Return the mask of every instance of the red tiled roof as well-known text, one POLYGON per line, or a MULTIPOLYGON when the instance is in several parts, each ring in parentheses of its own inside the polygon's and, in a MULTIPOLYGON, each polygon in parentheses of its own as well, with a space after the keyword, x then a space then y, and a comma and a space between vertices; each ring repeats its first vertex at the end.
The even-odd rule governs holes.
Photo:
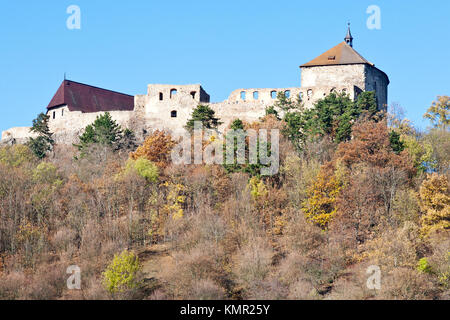
POLYGON ((88 85, 68 80, 64 80, 55 94, 47 107, 49 109, 63 105, 67 105, 70 111, 80 111, 84 113, 114 111, 130 111, 134 110, 134 98, 133 96, 95 87, 88 85))

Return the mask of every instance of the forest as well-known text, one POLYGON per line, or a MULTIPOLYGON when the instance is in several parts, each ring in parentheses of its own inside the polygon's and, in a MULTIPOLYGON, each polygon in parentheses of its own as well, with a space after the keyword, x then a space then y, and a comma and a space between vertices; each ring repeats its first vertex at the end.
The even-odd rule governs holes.
MULTIPOLYGON (((34 120, 32 130, 38 135, 27 143, 0 147, 0 300, 70 300, 74 299, 191 300, 340 300, 345 299, 450 300, 450 96, 438 96, 431 106, 424 106, 424 116, 430 124, 426 131, 417 129, 405 116, 401 105, 392 105, 387 113, 378 111, 374 92, 363 92, 355 102, 344 94, 331 94, 318 101, 312 109, 304 110, 301 99, 289 99, 281 93, 276 102, 258 122, 250 123, 237 119, 229 126, 229 130, 279 129, 279 172, 271 176, 260 176, 261 163, 209 164, 174 165, 170 155, 178 140, 166 131, 154 130, 142 141, 137 141, 132 130, 120 127, 107 112, 86 128, 74 146, 56 144, 48 126, 48 117, 42 113, 34 120), (80 288, 68 288, 69 266, 78 266, 81 277, 80 288)), ((192 131, 194 121, 201 121, 205 128, 216 129, 221 123, 209 106, 201 105, 194 110, 185 128, 192 131)), ((203 140, 203 148, 213 143, 220 143, 219 136, 203 140)), ((259 148, 271 148, 266 144, 260 144, 259 148)))

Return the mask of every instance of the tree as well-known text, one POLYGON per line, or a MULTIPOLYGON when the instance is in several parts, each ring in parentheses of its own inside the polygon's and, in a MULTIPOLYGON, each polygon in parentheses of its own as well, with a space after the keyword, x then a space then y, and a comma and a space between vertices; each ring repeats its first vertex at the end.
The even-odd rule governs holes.
POLYGON ((113 294, 117 292, 121 292, 128 289, 133 289, 139 286, 139 282, 137 278, 138 273, 141 269, 138 257, 134 253, 126 251, 124 251, 119 255, 115 255, 113 260, 109 266, 108 266, 103 274, 103 281, 106 288, 109 292, 113 294))
POLYGON ((29 147, 38 158, 41 159, 45 158, 47 152, 52 151, 55 143, 51 136, 53 135, 50 131, 48 124, 49 116, 45 115, 44 113, 40 113, 37 118, 33 120, 33 124, 30 130, 32 132, 38 134, 38 138, 30 138, 27 144, 29 147))
POLYGON ((433 102, 431 106, 424 115, 424 118, 429 119, 432 123, 435 128, 440 128, 445 131, 450 123, 450 96, 438 96, 436 101, 433 102))
POLYGON ((365 91, 367 92, 362 92, 358 97, 357 102, 356 100, 357 113, 366 113, 370 119, 371 118, 373 117, 377 114, 378 110, 377 100, 375 91, 365 91))
POLYGON ((305 121, 305 131, 312 137, 318 136, 330 135, 334 141, 338 143, 349 140, 351 137, 353 123, 362 115, 368 116, 372 120, 377 111, 377 104, 374 92, 362 92, 359 96, 356 102, 352 101, 349 96, 344 93, 338 94, 332 93, 316 102, 315 106, 309 111, 304 113, 305 121))
POLYGON ((131 151, 135 151, 138 146, 135 135, 133 131, 127 128, 123 131, 123 133, 118 143, 118 147, 120 150, 131 151))
POLYGON ((337 208, 336 204, 337 198, 343 186, 343 182, 338 174, 335 173, 333 164, 330 162, 322 166, 313 184, 308 190, 308 197, 304 202, 302 208, 305 215, 309 220, 323 229, 327 229, 329 224, 337 213, 337 208))
POLYGON ((156 164, 157 167, 163 168, 167 167, 169 163, 170 155, 172 149, 175 145, 175 141, 173 141, 171 135, 163 131, 157 130, 147 137, 143 144, 136 149, 136 151, 130 154, 130 158, 134 160, 141 158, 146 159, 156 164))
POLYGON ((203 128, 210 129, 217 129, 217 127, 223 123, 219 121, 219 118, 215 117, 215 111, 211 109, 208 105, 198 105, 194 110, 191 117, 188 121, 185 127, 189 131, 194 130, 194 123, 198 121, 202 123, 203 128))
POLYGON ((405 148, 404 144, 401 140, 401 138, 400 134, 395 131, 391 131, 389 135, 390 143, 391 147, 394 152, 398 154, 404 150, 405 148))
POLYGON ((139 176, 145 179, 149 182, 157 182, 159 176, 159 172, 158 168, 154 163, 147 159, 143 158, 139 158, 135 160, 131 159, 127 160, 125 169, 124 174, 128 174, 130 172, 135 172, 139 176))
POLYGON ((136 145, 134 133, 128 129, 123 130, 117 122, 113 120, 109 112, 105 112, 103 115, 97 116, 96 120, 85 128, 83 133, 79 138, 80 143, 78 145, 74 144, 82 154, 80 155, 84 155, 89 147, 95 144, 110 148, 114 151, 123 150, 121 149, 128 150, 133 149, 136 145))
POLYGON ((440 230, 446 230, 450 229, 450 188, 447 177, 436 173, 431 174, 433 175, 428 175, 427 179, 423 182, 419 192, 420 198, 420 205, 424 214, 421 220, 422 225, 421 234, 426 237, 432 233, 432 232, 440 230))

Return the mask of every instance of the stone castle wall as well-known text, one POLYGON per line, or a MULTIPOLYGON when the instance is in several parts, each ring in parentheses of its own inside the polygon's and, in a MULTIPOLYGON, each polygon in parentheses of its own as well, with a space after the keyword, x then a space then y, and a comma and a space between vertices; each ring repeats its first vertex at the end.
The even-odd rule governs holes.
MULTIPOLYGON (((238 118, 244 121, 253 122, 265 115, 265 109, 275 103, 279 92, 283 92, 289 97, 293 99, 301 98, 305 108, 311 108, 316 101, 333 92, 339 93, 343 92, 349 94, 351 99, 355 99, 360 92, 376 90, 380 109, 385 108, 387 104, 387 86, 389 82, 386 75, 378 69, 369 65, 359 64, 341 65, 302 67, 301 79, 303 87, 277 88, 260 88, 238 89, 232 92, 226 100, 221 102, 211 103, 210 97, 199 84, 185 85, 148 84, 147 94, 135 96, 135 106, 133 111, 110 111, 111 116, 124 128, 131 128, 140 140, 149 133, 156 129, 167 130, 176 135, 181 131, 190 117, 193 110, 200 104, 207 104, 215 111, 217 116, 224 123, 218 130, 222 130, 234 120, 238 118)), ((48 111, 50 129, 54 134, 57 143, 68 144, 76 143, 78 137, 83 131, 86 126, 94 122, 97 117, 104 112, 93 113, 71 112, 66 105, 48 111)), ((10 139, 22 140, 29 136, 28 128, 14 128, 3 132, 2 139, 10 139)))

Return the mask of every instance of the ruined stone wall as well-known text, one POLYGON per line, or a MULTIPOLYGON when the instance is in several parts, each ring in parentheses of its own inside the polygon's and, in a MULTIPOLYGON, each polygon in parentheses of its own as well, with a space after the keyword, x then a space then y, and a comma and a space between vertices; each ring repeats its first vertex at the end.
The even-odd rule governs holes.
MULTIPOLYGON (((266 108, 275 104, 279 92, 283 92, 291 99, 301 98, 305 108, 311 108, 316 101, 333 92, 339 93, 343 92, 349 94, 351 99, 355 99, 360 92, 365 91, 376 90, 380 109, 387 105, 387 92, 388 78, 382 71, 369 65, 358 64, 356 65, 347 65, 303 67, 301 75, 302 87, 278 88, 258 88, 236 89, 224 102, 210 103, 210 97, 200 84, 184 85, 150 84, 145 95, 135 95, 135 107, 133 111, 110 111, 111 116, 124 128, 129 128, 134 131, 138 139, 142 140, 146 135, 156 129, 167 130, 175 134, 183 129, 195 108, 200 104, 208 104, 224 124, 218 130, 222 130, 237 118, 247 122, 253 122, 264 116, 266 108)), ((75 142, 86 126, 94 122, 97 117, 104 112, 92 113, 70 112, 66 105, 48 111, 50 131, 54 132, 57 143, 71 144, 75 142)), ((2 135, 2 139, 24 139, 30 136, 27 128, 15 128, 5 131, 2 135)))
POLYGON ((27 142, 30 137, 36 138, 37 134, 30 132, 30 127, 16 127, 3 131, 1 137, 1 144, 23 144, 27 142))

